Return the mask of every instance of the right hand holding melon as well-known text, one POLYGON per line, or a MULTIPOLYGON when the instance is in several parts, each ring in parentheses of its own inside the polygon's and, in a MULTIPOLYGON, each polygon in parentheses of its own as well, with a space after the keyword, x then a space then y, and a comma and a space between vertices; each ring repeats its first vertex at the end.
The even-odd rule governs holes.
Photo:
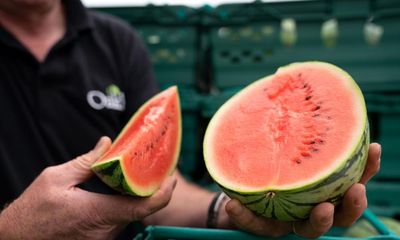
POLYGON ((237 200, 230 200, 226 206, 226 211, 232 223, 238 228, 262 236, 282 236, 292 232, 300 236, 310 238, 316 238, 324 234, 333 226, 349 227, 360 217, 367 206, 367 199, 365 190, 365 186, 369 180, 379 171, 381 148, 379 144, 374 143, 370 145, 368 158, 366 167, 359 183, 354 184, 345 194, 342 203, 335 207, 330 203, 325 202, 314 207, 310 215, 309 219, 301 221, 290 222, 273 219, 269 219, 255 214, 244 206, 237 200))

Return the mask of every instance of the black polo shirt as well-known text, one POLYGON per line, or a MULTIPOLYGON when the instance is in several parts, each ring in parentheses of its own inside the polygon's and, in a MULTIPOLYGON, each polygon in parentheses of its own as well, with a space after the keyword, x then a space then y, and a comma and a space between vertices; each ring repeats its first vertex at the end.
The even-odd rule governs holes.
MULTIPOLYGON (((86 10, 79 0, 65 0, 64 4, 67 17, 67 30, 65 35, 51 50, 43 62, 38 62, 22 44, 0 25, 0 109, 1 113, 0 136, 0 206, 19 196, 22 192, 45 167, 62 163, 91 150, 101 135, 115 137, 130 117, 142 103, 158 91, 154 79, 148 55, 144 45, 130 26, 110 16, 86 10)), ((106 192, 110 189, 95 178, 84 187, 93 191, 106 192)))

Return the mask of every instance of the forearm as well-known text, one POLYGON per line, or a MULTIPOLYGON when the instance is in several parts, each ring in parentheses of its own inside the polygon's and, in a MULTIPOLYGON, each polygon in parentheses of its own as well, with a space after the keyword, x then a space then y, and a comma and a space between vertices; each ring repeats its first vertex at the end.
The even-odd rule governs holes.
POLYGON ((170 202, 167 207, 148 217, 144 220, 144 224, 149 225, 171 225, 175 226, 198 227, 205 227, 206 225, 207 216, 209 205, 215 195, 215 193, 204 189, 187 181, 176 171, 175 175, 178 181, 170 202))

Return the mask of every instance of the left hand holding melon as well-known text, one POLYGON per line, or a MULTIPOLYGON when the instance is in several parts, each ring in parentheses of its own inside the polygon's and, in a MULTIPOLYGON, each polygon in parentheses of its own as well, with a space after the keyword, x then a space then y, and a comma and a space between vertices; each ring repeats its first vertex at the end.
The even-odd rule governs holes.
MULTIPOLYGON (((360 217, 367 206, 367 200, 365 186, 370 179, 379 171, 381 148, 379 144, 374 143, 370 145, 368 158, 366 166, 360 182, 355 184, 348 190, 344 196, 342 203, 335 208, 331 203, 326 202, 320 204, 313 208, 309 219, 303 221, 289 222, 272 219, 268 219, 264 217, 256 215, 245 207, 237 200, 230 200, 226 205, 226 212, 230 218, 221 217, 221 219, 228 219, 238 228, 258 235, 267 236, 282 236, 292 232, 303 237, 311 238, 315 238, 320 236, 327 232, 333 225, 338 226, 346 227, 350 226, 360 217)), ((220 225, 227 225, 225 222, 220 225)))

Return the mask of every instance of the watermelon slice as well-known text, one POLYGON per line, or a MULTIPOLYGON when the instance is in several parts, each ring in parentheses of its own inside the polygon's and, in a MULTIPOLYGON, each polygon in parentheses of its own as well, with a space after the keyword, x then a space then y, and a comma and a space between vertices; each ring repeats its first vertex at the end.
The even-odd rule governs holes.
POLYGON ((214 179, 230 197, 240 200, 245 206, 261 215, 282 220, 297 220, 307 218, 313 206, 321 202, 328 201, 337 204, 346 190, 354 183, 359 181, 365 166, 369 144, 369 130, 364 99, 361 91, 349 74, 334 65, 321 62, 304 62, 289 65, 278 69, 276 73, 255 82, 242 90, 226 102, 211 119, 204 138, 204 157, 207 169, 214 179))
POLYGON ((167 89, 148 100, 133 116, 116 139, 110 148, 98 161, 93 164, 92 169, 106 184, 120 192, 136 196, 147 196, 151 195, 158 189, 165 178, 172 173, 176 166, 181 144, 181 118, 179 98, 177 87, 174 86, 167 89))

